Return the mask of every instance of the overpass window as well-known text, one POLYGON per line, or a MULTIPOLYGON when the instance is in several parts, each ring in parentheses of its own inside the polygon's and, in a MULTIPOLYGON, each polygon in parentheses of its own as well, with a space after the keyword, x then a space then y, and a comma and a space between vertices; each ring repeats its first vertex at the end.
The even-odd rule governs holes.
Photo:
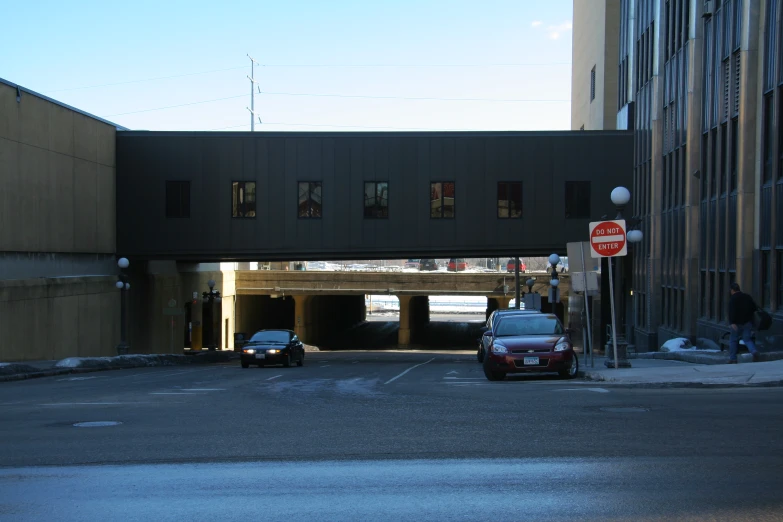
POLYGON ((166 181, 166 218, 190 218, 190 181, 166 181))
POLYGON ((455 182, 433 182, 431 185, 431 218, 454 218, 455 212, 455 182))
POLYGON ((499 182, 497 192, 497 206, 498 218, 522 218, 522 182, 499 182))
POLYGON ((256 218, 256 182, 240 182, 232 182, 232 217, 239 218, 256 218))
POLYGON ((566 219, 589 219, 591 212, 590 204, 591 194, 591 183, 588 181, 566 181, 565 186, 565 215, 566 219))
POLYGON ((379 219, 388 218, 388 182, 365 182, 365 190, 364 217, 371 219, 379 219))
POLYGON ((303 218, 322 218, 322 182, 298 182, 298 217, 303 218))

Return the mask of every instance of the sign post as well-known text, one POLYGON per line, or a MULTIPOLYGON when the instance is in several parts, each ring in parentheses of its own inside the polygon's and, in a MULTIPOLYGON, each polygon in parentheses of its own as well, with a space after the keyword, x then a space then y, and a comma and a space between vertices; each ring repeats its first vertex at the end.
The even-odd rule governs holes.
POLYGON ((611 221, 593 222, 589 223, 590 233, 591 256, 595 258, 608 257, 609 271, 610 296, 612 331, 612 337, 615 369, 619 368, 617 349, 617 337, 615 303, 613 278, 612 257, 627 256, 626 224, 624 220, 613 220, 611 221))

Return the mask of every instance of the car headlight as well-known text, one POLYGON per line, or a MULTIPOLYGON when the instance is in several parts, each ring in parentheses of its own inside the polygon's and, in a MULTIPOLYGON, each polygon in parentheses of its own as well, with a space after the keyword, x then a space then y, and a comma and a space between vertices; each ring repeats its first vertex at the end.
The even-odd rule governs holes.
POLYGON ((269 354, 272 354, 279 353, 280 350, 274 349, 269 349, 271 350, 267 350, 268 355, 269 354))
POLYGON ((502 345, 493 345, 492 348, 492 352, 495 353, 508 353, 508 351, 506 347, 502 345))
POLYGON ((255 349, 245 349, 244 352, 248 354, 253 354, 255 353, 255 349))
POLYGON ((571 348, 570 344, 566 342, 561 342, 556 345, 554 351, 557 352, 565 351, 571 348))

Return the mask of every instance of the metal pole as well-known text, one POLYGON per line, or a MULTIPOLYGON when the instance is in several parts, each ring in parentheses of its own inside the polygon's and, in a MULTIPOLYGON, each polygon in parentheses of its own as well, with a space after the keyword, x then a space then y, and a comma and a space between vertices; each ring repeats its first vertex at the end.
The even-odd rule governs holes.
POLYGON ((612 262, 611 256, 608 260, 609 264, 609 273, 610 295, 611 314, 612 330, 612 336, 614 360, 614 365, 615 369, 619 368, 617 349, 617 339, 615 305, 612 262))
POLYGON ((515 257, 515 308, 520 310, 521 306, 521 286, 519 264, 519 257, 515 257))
MULTIPOLYGON (((586 269, 583 245, 580 245, 580 249, 582 268, 582 273, 584 293, 584 306, 586 311, 587 323, 587 331, 588 337, 586 345, 587 347, 589 344, 590 361, 591 367, 594 367, 593 348, 593 341, 591 327, 591 322, 589 306, 588 294, 586 286, 586 269)), ((584 355, 588 355, 586 351, 584 355)))
POLYGON ((251 83, 251 132, 255 131, 254 130, 254 120, 255 116, 254 111, 254 95, 255 87, 254 72, 254 68, 255 60, 248 55, 251 60, 251 75, 250 77, 251 83))

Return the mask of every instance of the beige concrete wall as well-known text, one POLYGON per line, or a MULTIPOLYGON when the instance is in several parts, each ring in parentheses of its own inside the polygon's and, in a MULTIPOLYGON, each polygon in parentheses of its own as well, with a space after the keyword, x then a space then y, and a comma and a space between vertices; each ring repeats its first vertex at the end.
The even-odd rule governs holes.
POLYGON ((26 280, 0 280, 0 361, 7 362, 17 361, 61 359, 72 356, 107 356, 116 355, 116 346, 119 341, 120 313, 120 295, 114 286, 116 279, 112 277, 76 277, 55 279, 41 278, 26 280))
POLYGON ((18 103, 16 88, 0 83, 0 251, 111 253, 115 252, 115 127, 23 91, 18 103))
POLYGON ((617 76, 620 0, 573 0, 573 7, 571 114, 571 130, 579 130, 583 125, 585 130, 608 130, 616 128, 617 99, 617 76), (596 71, 595 99, 590 99, 591 72, 594 66, 596 71))

